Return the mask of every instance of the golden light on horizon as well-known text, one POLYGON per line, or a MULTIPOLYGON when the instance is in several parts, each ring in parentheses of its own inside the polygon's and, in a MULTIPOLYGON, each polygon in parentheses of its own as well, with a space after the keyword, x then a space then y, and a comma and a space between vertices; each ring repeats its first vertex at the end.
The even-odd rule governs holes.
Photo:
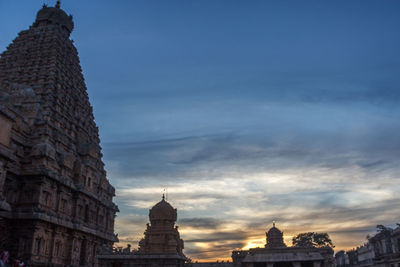
POLYGON ((264 247, 265 243, 265 239, 252 239, 247 241, 247 245, 241 248, 241 250, 247 250, 251 248, 264 247))

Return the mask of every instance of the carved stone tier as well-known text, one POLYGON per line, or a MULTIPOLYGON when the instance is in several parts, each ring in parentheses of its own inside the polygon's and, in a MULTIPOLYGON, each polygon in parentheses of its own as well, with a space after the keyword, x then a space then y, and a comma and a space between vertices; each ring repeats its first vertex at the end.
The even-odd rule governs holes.
POLYGON ((0 250, 5 249, 9 250, 11 256, 21 258, 30 266, 98 266, 96 254, 103 245, 112 245, 117 239, 114 233, 114 219, 118 208, 112 200, 116 192, 107 179, 102 158, 98 129, 95 123, 77 51, 69 37, 74 27, 72 17, 60 8, 59 3, 54 7, 44 6, 40 9, 34 22, 28 30, 21 31, 0 57, 0 232, 8 235, 2 235, 0 250))

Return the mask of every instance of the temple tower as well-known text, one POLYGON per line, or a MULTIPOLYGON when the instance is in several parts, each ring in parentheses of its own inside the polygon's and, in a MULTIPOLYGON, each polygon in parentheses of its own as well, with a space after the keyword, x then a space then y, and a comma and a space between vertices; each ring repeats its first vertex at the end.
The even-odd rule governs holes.
POLYGON ((266 242, 267 240, 265 247, 268 248, 281 248, 286 247, 286 244, 284 243, 283 236, 283 232, 282 232, 277 228, 275 227, 275 223, 273 223, 273 227, 269 229, 269 230, 266 234, 266 242))
POLYGON ((178 230, 178 226, 174 226, 177 219, 177 210, 175 209, 167 202, 163 196, 161 201, 151 208, 149 212, 149 216, 151 224, 147 224, 147 228, 145 232, 145 236, 139 243, 139 252, 146 254, 176 254, 183 255, 183 241, 180 237, 178 230))
POLYGON ((55 7, 44 6, 37 14, 36 19, 30 28, 19 33, 17 37, 0 56, 0 231, 2 235, 0 242, 0 249, 9 249, 11 257, 22 259, 30 266, 97 266, 96 253, 104 245, 110 245, 117 240, 114 234, 114 218, 118 208, 112 201, 115 191, 107 179, 102 158, 98 129, 95 123, 84 80, 77 51, 69 37, 74 27, 73 19, 61 9, 59 1, 55 7))
POLYGON ((183 267, 188 259, 183 253, 184 243, 179 234, 178 228, 175 224, 177 217, 177 209, 175 209, 167 202, 163 196, 161 201, 152 207, 149 212, 150 224, 148 224, 144 234, 144 238, 140 240, 138 250, 131 250, 129 245, 126 249, 116 250, 106 249, 98 256, 100 267, 113 267, 117 266, 124 267, 138 266, 177 267, 183 267))

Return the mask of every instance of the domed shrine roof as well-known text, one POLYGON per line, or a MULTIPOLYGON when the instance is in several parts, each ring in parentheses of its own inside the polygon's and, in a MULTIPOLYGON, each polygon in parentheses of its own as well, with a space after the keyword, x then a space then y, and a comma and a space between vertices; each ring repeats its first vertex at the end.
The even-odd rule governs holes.
POLYGON ((163 220, 174 221, 174 223, 177 219, 177 210, 172 207, 165 199, 164 195, 163 194, 162 200, 155 205, 151 208, 149 213, 150 221, 163 220))
POLYGON ((273 227, 269 229, 270 230, 266 233, 267 237, 267 243, 265 247, 269 248, 286 247, 286 246, 283 240, 283 232, 282 232, 277 228, 275 227, 275 223, 273 223, 273 227))
POLYGON ((268 236, 271 237, 282 237, 283 235, 283 234, 279 229, 275 227, 275 224, 267 233, 268 236))
POLYGON ((42 25, 51 24, 56 24, 62 26, 62 28, 66 29, 68 33, 71 33, 74 27, 74 25, 71 14, 68 16, 60 7, 60 1, 57 1, 57 3, 55 7, 48 7, 47 5, 43 5, 42 9, 39 10, 37 14, 35 23, 34 24, 35 27, 42 25))

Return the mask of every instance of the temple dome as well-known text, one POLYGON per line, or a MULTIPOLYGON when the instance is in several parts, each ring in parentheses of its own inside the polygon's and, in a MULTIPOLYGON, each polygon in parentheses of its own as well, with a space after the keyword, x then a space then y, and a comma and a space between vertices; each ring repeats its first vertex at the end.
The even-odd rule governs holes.
POLYGON ((165 200, 164 195, 162 199, 162 200, 155 205, 150 209, 149 218, 150 216, 150 221, 163 220, 174 221, 174 223, 177 219, 177 210, 175 209, 166 201, 165 200))
POLYGON ((282 237, 283 233, 277 228, 274 225, 267 233, 268 236, 271 237, 282 237))
POLYGON ((277 228, 275 227, 275 223, 274 223, 272 228, 270 228, 268 232, 266 234, 267 238, 267 242, 266 246, 267 248, 271 248, 286 247, 286 246, 283 240, 283 232, 282 232, 277 228))
POLYGON ((34 25, 36 27, 43 25, 51 24, 55 24, 59 25, 64 29, 66 29, 68 33, 71 33, 74 27, 74 24, 71 15, 67 15, 67 13, 60 8, 59 3, 57 3, 56 7, 48 7, 47 5, 43 5, 42 9, 38 11, 34 25))
MULTIPOLYGON (((149 215, 151 224, 147 224, 147 227, 144 233, 144 238, 139 243, 139 247, 138 254, 157 254, 158 256, 163 255, 168 255, 167 258, 172 257, 175 259, 184 260, 186 259, 182 251, 184 247, 184 243, 179 234, 178 228, 175 224, 177 217, 177 210, 172 207, 165 199, 163 196, 161 201, 154 205, 150 210, 149 215)), ((174 264, 170 266, 179 266, 174 264)))

